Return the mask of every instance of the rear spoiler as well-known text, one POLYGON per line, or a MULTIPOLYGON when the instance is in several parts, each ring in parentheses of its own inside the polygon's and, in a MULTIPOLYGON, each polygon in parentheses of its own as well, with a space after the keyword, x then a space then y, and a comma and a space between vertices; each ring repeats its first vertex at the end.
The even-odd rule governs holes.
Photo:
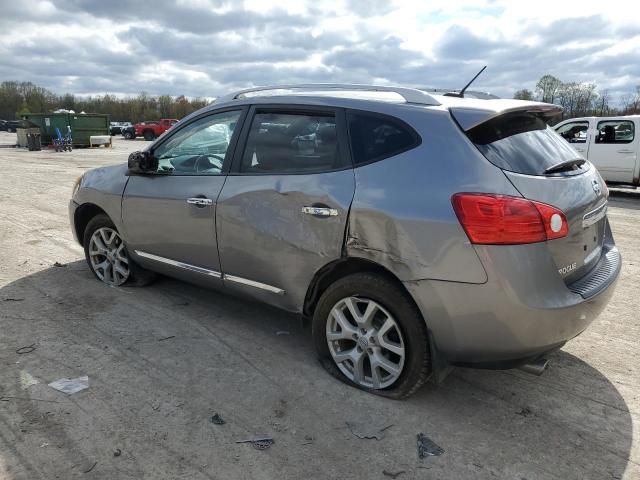
POLYGON ((518 100, 500 99, 495 99, 483 100, 451 97, 437 96, 438 100, 449 109, 452 115, 465 132, 485 122, 502 115, 517 112, 525 112, 538 114, 546 118, 550 118, 559 114, 564 110, 561 106, 547 103, 518 100))

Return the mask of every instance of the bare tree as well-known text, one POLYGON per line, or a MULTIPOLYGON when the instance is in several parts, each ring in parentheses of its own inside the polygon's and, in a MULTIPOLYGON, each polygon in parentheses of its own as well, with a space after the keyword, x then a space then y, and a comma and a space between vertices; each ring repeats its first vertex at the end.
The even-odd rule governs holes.
POLYGON ((515 92, 513 98, 515 99, 526 100, 530 100, 528 101, 534 100, 534 95, 530 90, 526 89, 522 89, 515 92))
POLYGON ((550 103, 554 103, 556 100, 560 89, 563 83, 557 78, 552 75, 547 74, 540 78, 540 79, 536 85, 536 91, 541 101, 550 103))

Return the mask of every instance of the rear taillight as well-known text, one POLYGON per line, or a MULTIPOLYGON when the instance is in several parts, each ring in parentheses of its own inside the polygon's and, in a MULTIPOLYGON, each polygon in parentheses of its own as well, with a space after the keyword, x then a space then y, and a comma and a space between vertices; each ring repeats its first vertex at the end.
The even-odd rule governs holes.
POLYGON ((475 244, 524 244, 540 242, 565 237, 568 233, 568 224, 564 213, 555 207, 545 204, 517 197, 479 193, 459 193, 452 196, 452 203, 456 214, 471 242, 475 244))

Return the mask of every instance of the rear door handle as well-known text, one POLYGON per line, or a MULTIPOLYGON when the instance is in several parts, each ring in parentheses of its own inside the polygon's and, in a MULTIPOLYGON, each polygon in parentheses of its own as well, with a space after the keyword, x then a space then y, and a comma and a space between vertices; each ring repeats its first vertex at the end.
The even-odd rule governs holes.
POLYGON ((617 150, 617 153, 634 153, 634 150, 624 149, 620 149, 622 150, 617 150))
POLYGON ((302 209, 302 213, 311 215, 316 216, 323 217, 338 216, 338 210, 333 208, 325 207, 304 206, 302 209))
POLYGON ((199 207, 204 207, 209 206, 213 204, 213 200, 206 198, 202 198, 195 197, 191 198, 188 198, 187 201, 188 204, 195 205, 199 207))

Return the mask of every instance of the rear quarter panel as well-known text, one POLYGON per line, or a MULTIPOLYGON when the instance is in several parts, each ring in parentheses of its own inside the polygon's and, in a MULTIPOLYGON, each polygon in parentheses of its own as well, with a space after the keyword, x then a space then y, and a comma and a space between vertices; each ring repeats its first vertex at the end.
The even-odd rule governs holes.
POLYGON ((487 276, 476 252, 459 223, 451 204, 451 196, 458 192, 489 192, 513 195, 520 195, 499 169, 488 162, 469 141, 453 120, 447 109, 439 107, 398 107, 391 105, 380 112, 401 118, 415 129, 423 139, 420 146, 402 154, 355 169, 356 191, 351 211, 346 243, 347 255, 374 261, 386 267, 402 281, 429 279, 474 283, 485 283, 487 276))

